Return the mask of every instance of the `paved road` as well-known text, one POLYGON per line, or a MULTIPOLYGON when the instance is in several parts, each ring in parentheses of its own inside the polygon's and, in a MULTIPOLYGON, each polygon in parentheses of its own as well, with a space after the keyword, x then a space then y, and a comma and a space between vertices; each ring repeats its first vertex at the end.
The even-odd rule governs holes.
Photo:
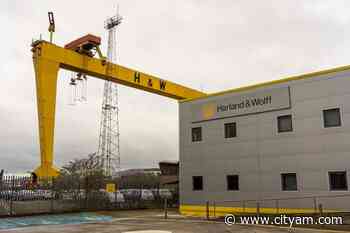
POLYGON ((114 233, 133 232, 142 231, 146 233, 152 233, 151 230, 166 231, 173 233, 232 233, 230 232, 239 233, 284 233, 289 232, 294 233, 317 233, 332 232, 328 231, 305 229, 292 229, 272 227, 240 226, 241 225, 227 226, 221 222, 209 222, 200 220, 184 218, 176 215, 169 215, 170 219, 166 220, 162 219, 160 213, 149 213, 145 216, 134 216, 139 213, 137 211, 133 214, 126 216, 115 218, 112 221, 93 223, 59 225, 47 225, 28 227, 19 228, 7 230, 1 230, 0 233, 9 232, 14 233, 18 232, 23 233, 84 233, 88 232, 91 233, 114 233))
POLYGON ((113 217, 108 215, 104 215, 90 212, 91 213, 81 213, 67 214, 47 215, 20 217, 16 217, 0 218, 0 230, 7 229, 11 229, 23 227, 27 227, 37 225, 56 225, 73 224, 77 224, 93 222, 105 222, 112 221, 113 217))

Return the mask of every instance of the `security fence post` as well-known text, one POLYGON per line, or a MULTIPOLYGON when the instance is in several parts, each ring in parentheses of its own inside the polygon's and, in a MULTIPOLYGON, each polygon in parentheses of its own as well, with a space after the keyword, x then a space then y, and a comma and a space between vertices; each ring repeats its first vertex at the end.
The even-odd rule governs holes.
POLYGON ((319 213, 321 217, 323 214, 323 206, 320 202, 319 207, 319 213))
POLYGON ((50 200, 51 198, 50 202, 51 200, 50 211, 52 213, 54 213, 54 198, 55 200, 54 195, 55 195, 54 192, 54 178, 52 178, 51 182, 48 187, 50 187, 49 189, 51 192, 51 196, 50 200))
POLYGON ((84 205, 84 209, 86 209, 87 211, 88 207, 88 198, 89 190, 88 192, 89 187, 87 186, 89 186, 88 181, 88 176, 86 176, 85 179, 85 192, 84 205))
POLYGON ((115 194, 114 205, 114 209, 117 209, 117 205, 118 201, 117 198, 118 194, 117 196, 117 192, 115 189, 114 196, 115 194))
POLYGON ((247 212, 246 211, 246 205, 244 199, 242 202, 243 213, 247 212))
POLYGON ((12 176, 12 180, 10 181, 11 183, 11 189, 10 204, 10 211, 9 213, 11 217, 13 214, 13 204, 14 190, 15 182, 15 178, 16 177, 12 176))
POLYGON ((216 204, 215 200, 213 204, 214 212, 214 218, 216 218, 216 204))
POLYGON ((167 198, 165 198, 164 201, 164 218, 167 219, 168 218, 167 207, 167 198))
POLYGON ((316 197, 313 198, 314 208, 314 213, 317 214, 317 201, 316 197))
POLYGON ((206 217, 208 221, 210 219, 209 212, 209 201, 207 201, 206 204, 206 217))

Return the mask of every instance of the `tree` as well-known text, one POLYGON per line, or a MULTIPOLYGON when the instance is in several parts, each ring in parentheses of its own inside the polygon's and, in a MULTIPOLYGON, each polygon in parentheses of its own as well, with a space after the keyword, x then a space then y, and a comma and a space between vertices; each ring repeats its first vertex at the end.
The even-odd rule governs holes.
POLYGON ((109 177, 105 176, 103 171, 99 165, 98 160, 96 153, 93 154, 89 154, 87 158, 77 159, 72 160, 62 167, 60 171, 60 175, 55 179, 54 186, 55 190, 59 193, 67 192, 73 194, 73 197, 77 198, 83 190, 86 194, 92 191, 97 191, 102 188, 104 188, 109 177))

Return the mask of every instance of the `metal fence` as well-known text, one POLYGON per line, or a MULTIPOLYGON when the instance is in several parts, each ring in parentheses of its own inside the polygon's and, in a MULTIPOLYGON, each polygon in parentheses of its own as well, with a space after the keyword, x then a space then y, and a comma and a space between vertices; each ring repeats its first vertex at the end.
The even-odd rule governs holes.
POLYGON ((95 180, 84 179, 78 182, 69 182, 63 184, 57 180, 43 181, 37 184, 33 184, 32 179, 28 177, 7 177, 0 181, 0 216, 15 216, 52 213, 104 210, 132 209, 149 208, 164 208, 165 201, 169 207, 177 203, 172 194, 161 189, 131 189, 124 189, 121 186, 117 192, 109 193, 100 187, 105 187, 105 184, 96 185, 95 180))
POLYGON ((207 201, 205 211, 207 218, 212 217, 220 217, 230 213, 239 214, 253 214, 257 215, 262 214, 315 214, 317 215, 337 213, 350 213, 350 194, 335 194, 333 195, 320 195, 279 198, 261 199, 233 200, 211 201, 207 201))

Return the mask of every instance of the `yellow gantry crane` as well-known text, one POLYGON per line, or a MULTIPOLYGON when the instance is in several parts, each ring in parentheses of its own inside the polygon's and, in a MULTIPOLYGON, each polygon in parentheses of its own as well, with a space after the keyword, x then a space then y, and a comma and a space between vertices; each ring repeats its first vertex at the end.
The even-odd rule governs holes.
MULTIPOLYGON (((34 172, 40 178, 48 178, 58 176, 58 169, 54 167, 53 158, 55 115, 56 95, 58 72, 60 68, 80 73, 101 79, 115 82, 124 85, 178 100, 200 97, 206 95, 205 93, 138 71, 116 64, 110 63, 102 56, 98 46, 99 41, 94 39, 99 38, 89 35, 75 41, 64 48, 43 40, 39 40, 32 43, 33 60, 36 79, 36 87, 39 127, 40 145, 41 164, 34 172), (91 52, 94 47, 101 58, 94 58, 91 52)), ((52 34, 50 39, 52 42, 52 34)))

